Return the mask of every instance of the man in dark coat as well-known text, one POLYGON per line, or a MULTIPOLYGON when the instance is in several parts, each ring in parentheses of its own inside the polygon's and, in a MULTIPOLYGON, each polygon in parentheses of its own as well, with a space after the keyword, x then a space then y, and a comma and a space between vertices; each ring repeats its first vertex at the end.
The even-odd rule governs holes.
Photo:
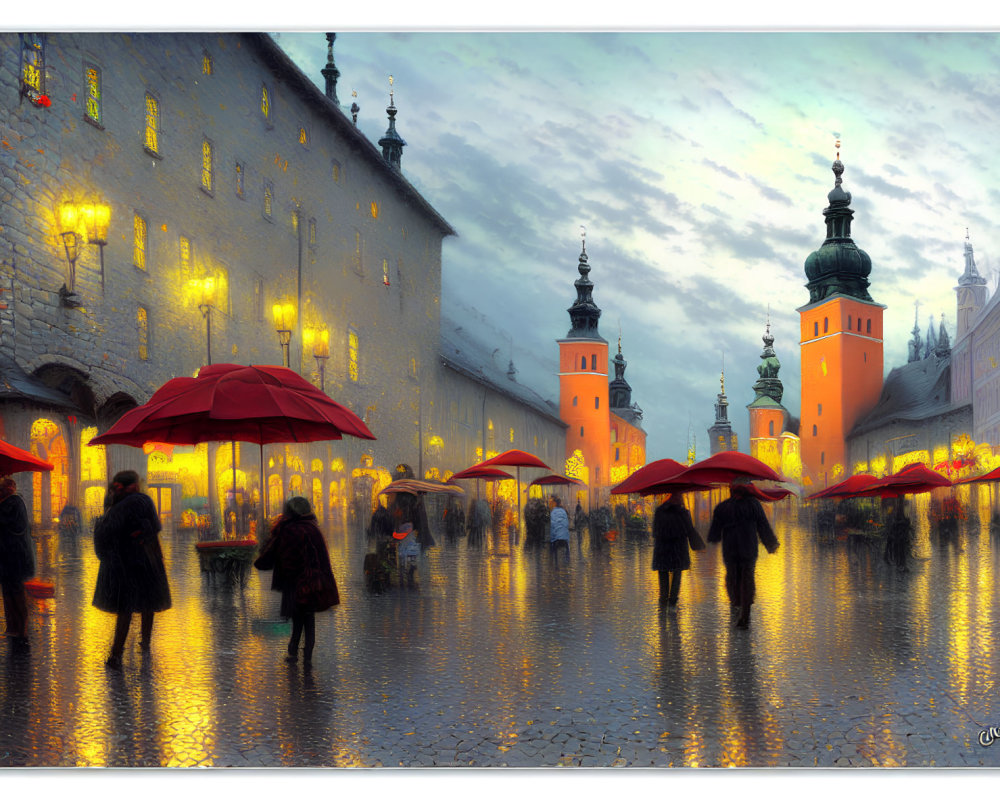
MULTIPOLYGON (((416 495, 405 492, 395 492, 388 506, 392 517, 394 531, 400 531, 403 524, 410 523, 416 531, 416 540, 421 546, 425 550, 436 545, 430 526, 422 495, 416 495)), ((415 478, 412 468, 406 464, 398 464, 394 472, 394 480, 415 478)))
POLYGON ((35 568, 34 542, 31 536, 27 512, 23 499, 16 492, 16 483, 9 477, 5 477, 0 483, 0 585, 2 592, 7 635, 12 636, 14 645, 23 648, 29 644, 26 633, 27 617, 27 603, 24 581, 34 576, 35 568))
POLYGON ((97 608, 117 615, 116 627, 110 655, 105 664, 110 669, 121 669, 125 643, 134 613, 141 614, 141 631, 140 646, 143 651, 150 651, 154 613, 170 609, 172 601, 158 534, 162 527, 153 500, 139 489, 139 475, 128 469, 113 476, 110 488, 110 504, 95 526, 95 550, 100 562, 92 604, 97 608))
POLYGON ((760 502, 748 492, 749 479, 738 478, 730 484, 731 497, 715 507, 708 537, 708 543, 722 542, 723 558, 726 568, 725 584, 731 606, 739 611, 735 626, 741 628, 749 627, 750 608, 754 600, 755 590, 754 574, 758 552, 758 538, 769 553, 773 553, 780 547, 760 502))
POLYGON ((707 546, 694 527, 690 513, 683 503, 682 494, 675 492, 655 510, 653 522, 653 535, 654 543, 652 569, 659 573, 659 605, 675 607, 678 601, 682 572, 690 568, 691 562, 689 549, 702 550, 707 546))
POLYGON ((271 589, 281 592, 280 616, 292 619, 292 634, 288 645, 286 662, 296 663, 299 644, 304 631, 303 661, 305 666, 310 666, 315 642, 315 613, 323 611, 339 603, 339 592, 332 570, 326 545, 308 500, 296 495, 286 502, 283 512, 255 563, 256 568, 263 570, 274 569, 271 589))

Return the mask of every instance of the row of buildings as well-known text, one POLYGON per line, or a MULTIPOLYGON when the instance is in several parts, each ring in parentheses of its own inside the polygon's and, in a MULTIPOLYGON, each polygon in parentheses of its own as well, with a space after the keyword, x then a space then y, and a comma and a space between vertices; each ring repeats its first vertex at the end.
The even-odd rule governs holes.
POLYGON ((408 462, 421 477, 440 478, 510 448, 529 450, 559 472, 569 471, 587 481, 584 504, 645 462, 645 435, 628 386, 620 346, 610 382, 608 344, 599 334, 585 251, 581 254, 569 335, 560 343, 560 405, 552 403, 495 365, 490 350, 441 320, 442 248, 455 230, 405 178, 396 104, 390 92, 386 134, 374 145, 356 128, 356 109, 343 108, 338 98, 333 34, 329 34, 321 91, 268 35, 249 33, 82 33, 0 35, 0 436, 56 464, 54 470, 20 482, 38 523, 49 524, 67 504, 98 514, 109 474, 126 467, 139 470, 163 514, 181 518, 204 506, 221 511, 227 492, 274 505, 290 492, 307 495, 322 515, 365 515, 397 463, 408 462), (293 446, 214 443, 190 447, 88 447, 88 442, 173 376, 195 374, 204 363, 286 364, 361 416, 378 439, 293 446))

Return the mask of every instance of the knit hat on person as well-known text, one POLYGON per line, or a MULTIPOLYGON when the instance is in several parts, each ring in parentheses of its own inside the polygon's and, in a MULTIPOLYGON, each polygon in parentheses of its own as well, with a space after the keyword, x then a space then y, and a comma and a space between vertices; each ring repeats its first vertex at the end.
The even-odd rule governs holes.
POLYGON ((284 510, 286 515, 299 518, 308 516, 312 514, 311 507, 308 500, 301 496, 293 496, 286 501, 284 510))

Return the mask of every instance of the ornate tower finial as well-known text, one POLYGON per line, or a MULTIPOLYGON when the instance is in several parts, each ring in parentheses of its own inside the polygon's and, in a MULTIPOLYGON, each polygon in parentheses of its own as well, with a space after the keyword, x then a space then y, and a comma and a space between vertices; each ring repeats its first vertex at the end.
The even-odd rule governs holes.
POLYGON ((580 225, 582 245, 582 252, 584 253, 586 252, 585 248, 586 238, 586 229, 584 225, 580 225))
POLYGON ((912 330, 913 337, 908 344, 909 349, 908 362, 913 362, 919 360, 921 356, 921 349, 922 343, 919 330, 918 316, 920 303, 918 299, 914 301, 915 311, 914 327, 912 330))
POLYGON ((334 63, 333 49, 336 33, 331 33, 327 32, 326 36, 328 43, 328 60, 326 66, 320 71, 325 79, 325 93, 327 97, 339 106, 339 102, 336 92, 336 86, 340 73, 334 63))
POLYGON ((406 144, 395 128, 395 119, 397 110, 394 104, 394 92, 392 88, 394 80, 391 74, 389 78, 390 92, 390 103, 386 110, 389 118, 389 125, 387 131, 378 143, 382 148, 384 158, 393 167, 398 170, 401 168, 401 159, 402 149, 406 144))
POLYGON ((585 227, 580 225, 584 237, 581 251, 578 261, 578 269, 580 276, 575 282, 578 297, 568 311, 571 317, 572 325, 567 338, 586 338, 604 341, 598 332, 598 323, 601 311, 596 305, 592 297, 593 285, 588 276, 591 269, 589 265, 589 259, 585 249, 585 227))
POLYGON ((351 105, 352 121, 355 126, 357 125, 357 119, 360 107, 356 101, 357 97, 357 91, 352 89, 352 96, 353 100, 351 105))

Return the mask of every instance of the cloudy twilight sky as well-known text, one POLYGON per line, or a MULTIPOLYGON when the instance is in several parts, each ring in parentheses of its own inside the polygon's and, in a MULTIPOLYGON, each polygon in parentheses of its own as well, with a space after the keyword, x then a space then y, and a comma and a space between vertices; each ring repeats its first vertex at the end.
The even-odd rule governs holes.
MULTIPOLYGON (((996 287, 1000 234, 991 218, 999 200, 994 132, 1000 123, 1000 36, 980 33, 632 32, 344 32, 338 32, 334 51, 342 104, 357 90, 360 129, 374 142, 385 132, 390 73, 393 77, 398 130, 407 142, 402 161, 404 174, 459 233, 445 241, 443 255, 444 315, 491 325, 505 364, 511 352, 521 380, 551 400, 558 399, 557 340, 567 334, 580 248, 580 226, 584 226, 602 333, 614 350, 619 330, 634 400, 643 408, 649 458, 684 458, 689 429, 696 435, 698 457, 706 456, 723 363, 730 416, 743 450, 748 448, 747 412, 769 313, 787 409, 798 417, 800 404, 798 307, 808 303, 803 262, 825 239, 824 209, 834 182, 831 165, 840 136, 845 188, 853 194, 853 240, 872 257, 871 296, 886 306, 885 369, 905 363, 917 300, 922 336, 932 315, 954 337, 956 280, 963 270, 963 245, 967 227, 980 272, 996 287)), ((276 33, 277 42, 319 84, 327 54, 324 34, 276 33)))

